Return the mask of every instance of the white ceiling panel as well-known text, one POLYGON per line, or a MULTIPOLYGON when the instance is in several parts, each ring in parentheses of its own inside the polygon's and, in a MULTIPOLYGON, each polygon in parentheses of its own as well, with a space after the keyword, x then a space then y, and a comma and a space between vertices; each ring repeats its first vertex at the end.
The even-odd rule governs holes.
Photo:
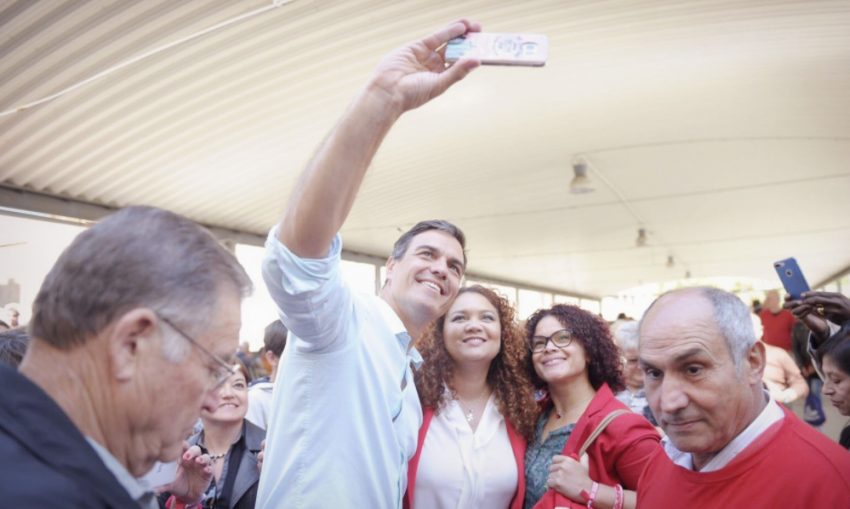
POLYGON ((644 283, 681 278, 686 270, 696 277, 726 276, 771 279, 773 260, 796 255, 812 283, 850 268, 850 4, 846 1, 483 1, 297 0, 278 7, 261 0, 96 0, 65 2, 23 0, 0 3, 0 113, 0 149, 0 186, 112 207, 143 203, 169 208, 206 224, 262 235, 279 217, 302 167, 385 52, 463 15, 481 21, 487 31, 539 32, 550 36, 550 58, 544 69, 482 67, 436 101, 403 117, 382 146, 343 232, 349 250, 386 257, 399 230, 423 218, 443 217, 457 222, 468 235, 472 273, 592 296, 609 295, 644 283), (570 194, 571 164, 578 155, 587 159, 596 191, 585 195, 570 194), (14 109, 77 85, 59 98, 19 112, 14 109), (648 246, 635 247, 638 227, 649 230, 648 246), (211 27, 253 13, 220 29, 211 27), (103 78, 87 81, 118 65, 103 78), (671 254, 677 264, 664 267, 671 254))

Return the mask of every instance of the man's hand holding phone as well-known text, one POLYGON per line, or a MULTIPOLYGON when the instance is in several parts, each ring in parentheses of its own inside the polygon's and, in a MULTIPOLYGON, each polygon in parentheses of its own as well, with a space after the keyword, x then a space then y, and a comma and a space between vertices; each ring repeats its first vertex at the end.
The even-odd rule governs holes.
POLYGON ((789 310, 811 330, 820 341, 826 340, 830 334, 829 321, 840 326, 850 321, 850 299, 842 294, 833 292, 808 291, 803 293, 799 299, 793 299, 790 295, 786 295, 786 300, 784 308, 789 310))

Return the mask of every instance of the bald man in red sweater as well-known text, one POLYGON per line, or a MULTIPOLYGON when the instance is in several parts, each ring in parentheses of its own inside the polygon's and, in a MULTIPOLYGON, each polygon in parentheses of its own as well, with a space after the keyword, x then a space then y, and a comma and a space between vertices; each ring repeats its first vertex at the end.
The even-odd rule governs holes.
POLYGON ((734 295, 717 289, 704 287, 679 290, 660 296, 645 314, 640 327, 640 363, 645 373, 645 388, 650 407, 667 436, 665 446, 650 458, 638 484, 638 508, 686 507, 691 508, 744 508, 810 507, 850 508, 850 454, 776 403, 762 387, 762 377, 766 361, 764 344, 756 340, 747 306, 734 295))

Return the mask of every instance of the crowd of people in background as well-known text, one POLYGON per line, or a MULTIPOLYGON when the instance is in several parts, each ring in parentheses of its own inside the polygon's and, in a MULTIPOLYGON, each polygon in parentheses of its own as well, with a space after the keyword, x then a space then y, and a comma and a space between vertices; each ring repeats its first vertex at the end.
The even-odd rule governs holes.
POLYGON ((254 354, 238 344, 241 300, 252 286, 242 266, 207 231, 179 215, 149 207, 128 207, 81 233, 59 258, 36 297, 27 331, 10 322, 0 336, 0 382, 4 388, 0 404, 0 494, 9 507, 311 508, 316 507, 407 508, 487 507, 491 508, 850 507, 850 427, 837 444, 787 408, 799 401, 814 409, 823 398, 850 417, 850 298, 835 293, 809 292, 794 301, 769 291, 757 316, 736 295, 710 287, 683 288, 659 296, 638 321, 622 316, 612 325, 580 307, 560 304, 537 311, 522 323, 505 297, 482 285, 462 286, 467 265, 466 238, 458 226, 443 220, 421 221, 399 237, 386 263, 386 281, 377 296, 354 292, 341 275, 342 227, 379 145, 401 115, 439 96, 480 65, 470 58, 446 66, 441 51, 447 41, 481 27, 464 19, 388 55, 310 161, 281 221, 270 230, 262 273, 280 317, 266 328, 262 352, 254 354), (149 473, 172 462, 174 469, 165 481, 151 486, 149 473))

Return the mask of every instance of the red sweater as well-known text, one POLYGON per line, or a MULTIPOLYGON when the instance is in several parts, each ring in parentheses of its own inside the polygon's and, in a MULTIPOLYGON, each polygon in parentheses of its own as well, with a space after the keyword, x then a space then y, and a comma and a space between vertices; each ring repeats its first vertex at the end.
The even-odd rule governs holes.
MULTIPOLYGON (((517 490, 510 504, 510 509, 522 509, 525 495, 525 474, 524 459, 526 448, 526 440, 520 435, 506 418, 505 420, 509 441, 514 454, 517 467, 518 479, 517 490)), ((404 497, 403 504, 404 509, 412 509, 413 505, 417 471, 423 446, 428 428, 435 414, 433 409, 426 406, 423 410, 423 423, 419 432, 417 449, 415 454, 408 464, 408 479, 407 490, 404 497)))
POLYGON ((792 333, 795 322, 794 315, 787 310, 781 309, 776 315, 767 309, 762 309, 759 314, 764 329, 763 334, 764 341, 768 344, 782 348, 788 351, 792 350, 792 333))
POLYGON ((674 464, 663 450, 658 451, 650 460, 640 480, 637 508, 660 508, 685 507, 690 509, 721 508, 773 509, 778 508, 850 508, 850 454, 784 408, 785 418, 769 428, 725 467, 716 471, 702 473, 689 470, 674 464))
MULTIPOLYGON (((620 484, 626 489, 636 489, 642 471, 649 458, 657 451, 663 451, 659 444, 660 438, 654 427, 643 416, 630 412, 615 418, 596 439, 587 450, 589 462, 589 476, 592 480, 608 486, 620 484)), ((616 399, 607 384, 603 384, 598 390, 594 398, 577 422, 563 450, 563 455, 576 454, 587 438, 607 415, 616 409, 629 409, 616 399)), ((533 509, 572 508, 584 508, 587 504, 575 502, 550 488, 535 505, 533 509)))

